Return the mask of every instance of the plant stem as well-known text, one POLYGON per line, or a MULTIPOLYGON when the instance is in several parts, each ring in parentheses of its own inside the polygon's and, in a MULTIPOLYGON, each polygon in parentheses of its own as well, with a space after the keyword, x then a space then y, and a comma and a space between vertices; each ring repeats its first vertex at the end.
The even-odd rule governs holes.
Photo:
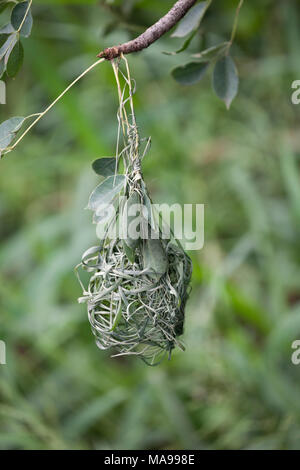
POLYGON ((227 47, 227 53, 228 53, 230 48, 233 43, 236 33, 237 30, 239 13, 242 6, 244 0, 240 0, 236 10, 235 15, 233 26, 231 34, 231 37, 227 47))
POLYGON ((13 150, 26 135, 38 122, 41 118, 45 116, 46 113, 51 110, 54 105, 69 91, 74 85, 90 71, 99 64, 103 62, 106 59, 102 58, 97 61, 90 66, 75 79, 57 98, 42 112, 37 114, 32 115, 29 117, 38 116, 32 123, 17 140, 12 146, 7 148, 7 150, 2 154, 5 154, 13 150))

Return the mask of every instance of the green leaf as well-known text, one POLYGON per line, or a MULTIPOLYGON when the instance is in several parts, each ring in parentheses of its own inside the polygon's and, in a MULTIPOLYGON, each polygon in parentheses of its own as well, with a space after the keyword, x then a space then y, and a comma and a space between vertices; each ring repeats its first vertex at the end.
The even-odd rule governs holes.
POLYGON ((1 1, 0 8, 0 13, 2 13, 6 8, 10 6, 12 2, 7 1, 7 2, 2 3, 1 1))
POLYGON ((196 83, 202 79, 204 75, 209 64, 209 62, 192 62, 182 66, 176 67, 171 73, 174 79, 179 83, 183 85, 192 85, 196 83))
POLYGON ((142 249, 144 269, 149 269, 152 275, 158 279, 164 274, 165 274, 168 268, 168 259, 161 240, 159 239, 150 239, 150 238, 143 241, 143 245, 142 249))
POLYGON ((129 246, 127 244, 125 240, 123 238, 122 242, 125 253, 128 259, 131 263, 134 263, 135 259, 135 249, 133 249, 129 246))
POLYGON ((8 38, 8 35, 6 34, 0 34, 0 47, 1 49, 3 45, 4 45, 8 38))
POLYGON ((155 221, 154 213, 152 208, 152 204, 150 199, 146 192, 145 191, 143 197, 144 201, 144 205, 147 212, 147 219, 150 225, 155 232, 157 229, 157 225, 155 221))
POLYGON ((0 28, 0 34, 10 34, 15 32, 15 30, 11 24, 12 23, 9 23, 0 28))
POLYGON ((155 231, 157 230, 157 226, 154 213, 152 206, 152 202, 148 194, 148 192, 145 184, 142 180, 141 184, 143 193, 143 202, 145 209, 147 213, 147 219, 150 225, 153 229, 155 231))
POLYGON ((198 27, 203 17, 209 3, 205 1, 206 2, 201 2, 192 7, 180 22, 171 37, 183 37, 190 33, 198 27))
POLYGON ((20 41, 18 41, 14 46, 11 51, 12 52, 8 51, 7 56, 8 54, 6 70, 8 76, 10 77, 14 77, 17 73, 22 65, 24 56, 24 52, 23 47, 20 41))
POLYGON ((97 224, 101 224, 103 228, 108 226, 112 220, 117 212, 119 204, 119 201, 114 199, 112 202, 113 208, 114 206, 114 211, 109 209, 111 208, 107 205, 110 203, 104 205, 101 209, 100 206, 93 215, 93 223, 97 224))
POLYGON ((105 157, 97 159, 92 163, 92 167, 96 174, 100 175, 105 177, 110 176, 115 174, 116 164, 116 158, 108 157, 105 157))
POLYGON ((23 123, 25 119, 24 117, 14 117, 7 120, 0 124, 0 152, 6 149, 14 138, 17 131, 19 130, 23 123))
POLYGON ((126 202, 122 215, 123 233, 127 235, 124 240, 125 244, 132 250, 134 255, 136 249, 140 242, 140 238, 135 238, 131 232, 132 229, 138 231, 137 225, 140 225, 139 229, 141 230, 141 215, 142 208, 141 199, 138 193, 135 190, 130 196, 126 202), (134 224, 134 227, 131 225, 134 224))
POLYGON ((182 46, 177 50, 172 52, 163 51, 163 54, 168 55, 175 55, 182 52, 187 49, 192 40, 196 33, 196 31, 195 29, 184 42, 182 46))
POLYGON ((4 35, 7 39, 6 38, 5 42, 3 37, 2 39, 4 42, 3 43, 0 48, 0 59, 2 59, 7 54, 6 63, 9 55, 9 54, 12 50, 17 41, 17 35, 14 33, 9 35, 4 35))
POLYGON ((22 23, 25 16, 26 15, 24 22, 20 31, 20 34, 25 37, 29 36, 31 32, 33 21, 32 17, 31 8, 27 13, 29 2, 27 1, 19 3, 13 8, 11 15, 11 23, 15 30, 18 30, 22 23))
POLYGON ((225 102, 227 108, 228 110, 232 101, 236 95, 238 90, 238 85, 239 81, 237 71, 234 62, 230 56, 226 56, 218 60, 215 66, 213 74, 213 88, 216 94, 219 98, 225 102))
POLYGON ((107 177, 104 181, 97 186, 90 196, 87 208, 96 211, 100 205, 106 205, 111 203, 116 195, 124 188, 125 183, 126 179, 125 175, 118 175, 112 176, 107 177))
POLYGON ((192 57, 199 59, 203 59, 210 60, 214 58, 219 54, 221 54, 225 50, 229 43, 228 42, 224 42, 206 49, 198 53, 192 54, 192 57))

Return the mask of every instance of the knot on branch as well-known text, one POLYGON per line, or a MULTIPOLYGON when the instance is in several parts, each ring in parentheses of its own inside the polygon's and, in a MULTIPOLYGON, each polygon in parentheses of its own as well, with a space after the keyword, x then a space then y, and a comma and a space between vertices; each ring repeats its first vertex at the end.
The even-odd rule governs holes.
POLYGON ((115 58, 120 56, 122 52, 122 47, 120 46, 116 46, 108 48, 105 49, 96 56, 100 58, 104 58, 107 60, 111 60, 115 58))

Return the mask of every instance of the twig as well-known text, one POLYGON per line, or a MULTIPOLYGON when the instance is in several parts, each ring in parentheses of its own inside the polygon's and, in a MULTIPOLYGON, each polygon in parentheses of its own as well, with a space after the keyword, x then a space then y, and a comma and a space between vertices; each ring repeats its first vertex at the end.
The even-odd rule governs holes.
POLYGON ((27 117, 31 117, 38 116, 23 133, 16 141, 13 145, 7 148, 3 153, 3 155, 12 151, 27 134, 45 115, 49 111, 50 111, 55 104, 82 78, 95 67, 99 64, 104 61, 104 59, 100 59, 94 63, 90 66, 83 72, 77 77, 75 79, 71 84, 69 84, 67 88, 43 111, 44 112, 33 114, 27 117))
POLYGON ((240 0, 236 10, 233 27, 230 40, 227 47, 227 51, 229 51, 230 48, 233 43, 236 33, 237 29, 239 13, 242 6, 244 0, 240 0))
POLYGON ((121 45, 108 48, 98 54, 98 57, 110 60, 120 56, 122 54, 127 54, 140 51, 148 47, 174 26, 187 12, 196 2, 196 0, 178 0, 165 16, 164 16, 138 37, 121 45))

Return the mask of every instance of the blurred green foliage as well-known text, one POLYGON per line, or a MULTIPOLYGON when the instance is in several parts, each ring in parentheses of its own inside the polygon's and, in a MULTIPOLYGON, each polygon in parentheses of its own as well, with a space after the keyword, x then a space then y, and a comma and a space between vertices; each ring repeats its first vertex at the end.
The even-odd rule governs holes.
MULTIPOLYGON (((174 82, 169 72, 175 66, 183 63, 188 53, 167 57, 160 52, 178 48, 181 41, 167 36, 140 54, 128 57, 137 86, 135 101, 141 135, 152 135, 152 148, 144 163, 144 174, 155 202, 205 203, 205 245, 202 251, 191 253, 194 265, 192 296, 187 306, 185 335, 186 353, 176 352, 170 361, 157 368, 149 368, 134 359, 113 359, 95 347, 84 306, 76 303, 80 290, 72 271, 84 250, 95 242, 95 229, 85 208, 89 193, 97 181, 89 164, 100 155, 112 155, 115 146, 117 97, 111 68, 107 62, 91 72, 47 116, 13 153, 6 155, 0 164, 0 338, 7 343, 7 365, 0 367, 0 449, 135 449, 144 448, 295 449, 300 447, 300 368, 291 363, 291 343, 300 337, 300 263, 299 108, 290 102, 292 80, 300 79, 300 9, 297 1, 282 2, 254 0, 243 5, 233 51, 240 75, 240 90, 229 112, 212 92, 208 77, 194 87, 182 87, 174 82)), ((1 122, 11 116, 39 112, 78 74, 95 60, 95 55, 104 47, 122 42, 156 20, 173 2, 155 0, 106 2, 123 8, 117 30, 107 28, 116 18, 97 1, 34 1, 34 27, 31 37, 24 42, 25 62, 16 79, 7 83, 7 106, 1 106, 1 122)), ((219 40, 228 40, 237 1, 214 1, 202 27, 219 40)))

